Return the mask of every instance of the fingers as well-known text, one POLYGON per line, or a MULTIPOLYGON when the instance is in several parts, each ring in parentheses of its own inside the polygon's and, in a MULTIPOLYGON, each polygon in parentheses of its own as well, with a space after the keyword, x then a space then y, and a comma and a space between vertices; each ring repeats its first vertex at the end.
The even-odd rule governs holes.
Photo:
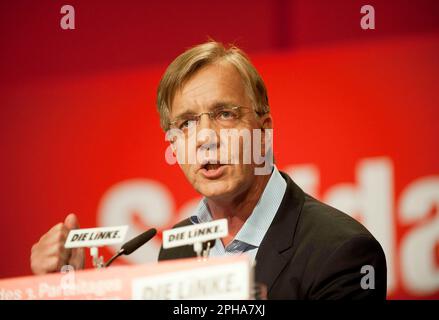
POLYGON ((57 255, 60 254, 64 256, 64 258, 68 258, 70 254, 70 250, 64 249, 64 244, 67 238, 69 231, 64 225, 63 223, 58 224, 42 237, 38 243, 40 245, 36 248, 42 248, 47 256, 57 255))
POLYGON ((62 266, 67 264, 71 264, 77 269, 83 269, 85 257, 83 249, 68 249, 64 248, 64 245, 70 230, 79 227, 78 218, 73 214, 69 214, 63 223, 59 223, 51 228, 47 233, 42 236, 36 244, 34 244, 31 250, 31 268, 33 273, 38 274, 43 274, 51 272, 59 271, 62 266))
POLYGON ((57 271, 58 269, 58 265, 62 265, 66 263, 70 257, 71 251, 64 248, 64 244, 68 231, 63 224, 58 224, 52 228, 44 235, 40 239, 36 244, 34 244, 31 250, 31 269, 36 274, 42 274, 57 271))
POLYGON ((32 269, 33 273, 37 275, 46 274, 51 272, 55 272, 60 270, 63 265, 65 265, 64 263, 59 256, 52 256, 50 257, 45 257, 45 259, 41 260, 37 265, 33 265, 32 269))
POLYGON ((34 274, 46 274, 46 273, 58 271, 58 265, 62 265, 65 260, 65 256, 58 254, 59 255, 53 254, 49 254, 45 252, 43 247, 38 242, 32 247, 31 258, 30 256, 31 264, 31 269, 34 274))

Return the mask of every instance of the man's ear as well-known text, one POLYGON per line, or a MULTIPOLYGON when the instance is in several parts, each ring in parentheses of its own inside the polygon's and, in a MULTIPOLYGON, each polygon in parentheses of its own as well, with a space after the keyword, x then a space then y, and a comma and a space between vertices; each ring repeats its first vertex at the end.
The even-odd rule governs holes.
POLYGON ((273 127, 273 121, 270 113, 263 114, 265 115, 260 116, 260 122, 262 131, 263 130, 268 129, 272 129, 273 127))
POLYGON ((261 146, 262 156, 265 157, 267 156, 267 152, 271 152, 272 144, 271 146, 272 132, 270 131, 264 131, 267 129, 273 129, 273 121, 270 113, 265 113, 267 114, 261 115, 259 118, 261 131, 261 142, 260 140, 261 146), (266 136, 268 133, 269 145, 270 146, 266 146, 266 136))

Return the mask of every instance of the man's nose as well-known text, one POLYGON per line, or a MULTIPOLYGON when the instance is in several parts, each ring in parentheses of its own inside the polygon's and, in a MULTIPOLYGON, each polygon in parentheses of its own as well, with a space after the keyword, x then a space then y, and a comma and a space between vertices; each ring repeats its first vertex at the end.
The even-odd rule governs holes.
POLYGON ((209 129, 212 129, 213 125, 213 121, 211 118, 210 114, 207 113, 203 113, 201 114, 200 115, 197 123, 199 131, 200 130, 205 128, 209 129))
POLYGON ((215 126, 208 114, 202 114, 199 119, 197 130, 197 149, 202 146, 206 148, 207 144, 209 149, 216 147, 218 140, 218 135, 215 129, 215 126))

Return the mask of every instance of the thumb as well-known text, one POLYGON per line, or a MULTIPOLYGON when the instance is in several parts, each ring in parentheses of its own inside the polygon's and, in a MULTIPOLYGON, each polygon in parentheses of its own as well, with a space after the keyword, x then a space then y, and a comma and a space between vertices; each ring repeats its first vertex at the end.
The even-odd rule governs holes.
POLYGON ((66 227, 66 228, 70 230, 74 229, 78 229, 79 227, 79 222, 77 217, 74 213, 70 213, 66 218, 64 222, 64 224, 66 227))

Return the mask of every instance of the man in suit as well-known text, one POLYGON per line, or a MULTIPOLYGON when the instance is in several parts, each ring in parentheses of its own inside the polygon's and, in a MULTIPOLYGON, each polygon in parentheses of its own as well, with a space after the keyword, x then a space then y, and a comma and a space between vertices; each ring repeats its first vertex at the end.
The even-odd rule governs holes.
MULTIPOLYGON (((285 174, 279 171, 272 161, 271 135, 273 126, 265 84, 257 71, 243 52, 235 47, 226 48, 220 43, 210 41, 187 50, 170 64, 160 82, 157 95, 157 104, 161 123, 180 166, 191 185, 204 196, 192 217, 179 223, 176 227, 224 218, 228 220, 229 236, 215 242, 210 255, 246 254, 256 262, 255 271, 256 281, 267 285, 268 299, 386 299, 386 262, 382 248, 373 236, 359 223, 347 215, 307 195, 285 174), (237 132, 238 153, 233 150, 225 133, 237 132), (248 145, 261 147, 255 157, 248 145), (249 153, 254 156, 249 162, 246 157, 249 153)), ((31 264, 34 273, 43 273, 57 270, 63 264, 72 263, 77 267, 83 266, 83 254, 79 251, 66 251, 61 245, 55 253, 50 247, 62 240, 71 227, 77 225, 76 217, 70 215, 66 222, 42 237, 32 250, 31 264), (47 264, 49 256, 52 262, 47 264)), ((165 260, 191 257, 195 254, 190 246, 160 250, 159 260, 165 260)))
MULTIPOLYGON (((381 246, 361 224, 345 214, 324 204, 304 193, 286 174, 279 172, 274 165, 263 175, 255 174, 257 165, 253 163, 246 164, 241 161, 234 165, 210 164, 206 166, 188 163, 186 154, 180 157, 180 166, 193 187, 204 196, 193 216, 177 225, 181 226, 223 218, 229 221, 230 235, 221 241, 217 240, 210 255, 238 254, 245 253, 256 261, 256 281, 267 285, 269 298, 293 299, 386 298, 386 262, 381 246), (372 266, 374 273, 374 289, 362 287, 361 282, 364 276, 361 269, 365 266, 372 266)), ((227 49, 217 42, 209 42, 193 48, 180 55, 168 68, 163 77, 158 90, 158 107, 164 131, 172 127, 186 132, 190 121, 196 123, 198 130, 207 129, 215 131, 218 137, 220 129, 262 130, 260 143, 264 146, 266 130, 272 129, 272 121, 264 82, 243 52, 234 47, 227 49), (218 107, 227 109, 227 120, 203 113, 214 112, 218 107), (241 106, 244 110, 238 115, 230 114, 229 106, 241 106)), ((190 257, 194 255, 192 248, 188 247, 160 250, 159 260, 163 260, 190 257)), ((196 141, 197 152, 207 144, 211 150, 225 148, 222 137, 213 142, 201 136, 196 141)), ((187 150, 186 144, 176 142, 173 150, 187 150)), ((240 151, 246 152, 245 147, 241 145, 240 151)), ((191 134, 185 133, 186 140, 191 134)))

